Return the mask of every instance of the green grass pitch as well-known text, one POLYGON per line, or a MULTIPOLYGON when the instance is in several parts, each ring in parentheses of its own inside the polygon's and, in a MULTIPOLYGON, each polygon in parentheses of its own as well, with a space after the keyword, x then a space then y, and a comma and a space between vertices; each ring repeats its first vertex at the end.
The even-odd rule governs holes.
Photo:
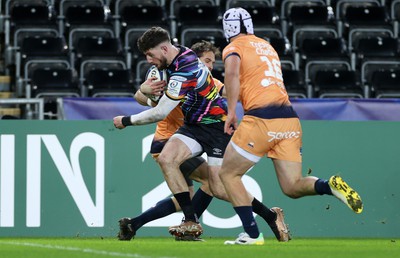
POLYGON ((292 240, 286 243, 281 243, 271 238, 267 238, 264 246, 226 246, 222 243, 229 238, 205 238, 205 242, 179 242, 171 238, 138 238, 131 241, 119 241, 113 238, 0 238, 0 258, 45 258, 50 257, 58 258, 115 257, 152 258, 211 258, 215 257, 222 258, 255 258, 259 257, 284 258, 336 258, 340 257, 347 258, 400 258, 400 239, 374 239, 334 238, 301 238, 292 240))

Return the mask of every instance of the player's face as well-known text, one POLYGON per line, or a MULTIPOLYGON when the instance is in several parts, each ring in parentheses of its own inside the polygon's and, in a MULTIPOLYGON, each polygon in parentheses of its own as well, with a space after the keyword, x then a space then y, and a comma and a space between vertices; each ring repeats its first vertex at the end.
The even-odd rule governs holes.
POLYGON ((213 66, 215 62, 215 55, 212 51, 208 51, 203 53, 202 57, 200 57, 200 59, 206 66, 209 69, 210 73, 213 69, 213 66))
POLYGON ((156 48, 149 49, 145 54, 147 62, 151 64, 156 66, 158 69, 162 70, 168 68, 167 59, 164 55, 163 52, 160 47, 154 47, 156 48))

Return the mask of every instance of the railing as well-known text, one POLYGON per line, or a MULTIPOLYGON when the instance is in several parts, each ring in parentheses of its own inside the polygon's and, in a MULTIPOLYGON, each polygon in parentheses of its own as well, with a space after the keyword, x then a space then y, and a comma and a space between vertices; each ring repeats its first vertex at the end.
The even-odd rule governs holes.
POLYGON ((26 119, 33 119, 33 115, 36 115, 36 118, 40 120, 44 120, 44 100, 39 98, 32 98, 28 99, 24 98, 8 98, 6 99, 0 99, 0 107, 4 104, 10 104, 25 105, 26 109, 26 119), (32 110, 30 105, 34 105, 34 109, 32 110))

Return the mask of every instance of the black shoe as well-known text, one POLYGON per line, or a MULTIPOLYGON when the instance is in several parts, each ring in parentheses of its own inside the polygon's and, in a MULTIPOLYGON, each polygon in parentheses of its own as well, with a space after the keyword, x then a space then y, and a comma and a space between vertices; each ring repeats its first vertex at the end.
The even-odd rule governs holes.
POLYGON ((135 237, 136 232, 133 227, 131 223, 131 219, 127 217, 123 218, 122 217, 119 221, 119 226, 120 230, 117 237, 118 237, 118 240, 125 241, 129 241, 135 237))

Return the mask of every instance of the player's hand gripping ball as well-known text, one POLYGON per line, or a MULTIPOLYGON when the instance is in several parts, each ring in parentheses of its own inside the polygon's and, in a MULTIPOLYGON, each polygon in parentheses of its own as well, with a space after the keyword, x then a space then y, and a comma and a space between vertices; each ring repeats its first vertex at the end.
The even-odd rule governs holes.
MULTIPOLYGON (((156 66, 152 65, 147 72, 145 79, 146 80, 150 78, 156 78, 155 82, 156 81, 160 81, 163 80, 166 82, 168 82, 167 74, 166 70, 159 70, 156 66)), ((157 103, 160 98, 161 98, 162 94, 160 96, 152 94, 145 94, 146 96, 152 100, 152 101, 157 103)))

